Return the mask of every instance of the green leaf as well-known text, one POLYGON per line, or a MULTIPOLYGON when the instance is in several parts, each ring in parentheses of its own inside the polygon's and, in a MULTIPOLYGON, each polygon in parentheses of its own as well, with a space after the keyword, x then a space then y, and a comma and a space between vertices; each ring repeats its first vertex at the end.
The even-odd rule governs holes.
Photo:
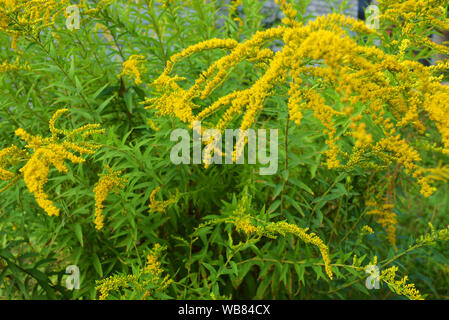
POLYGON ((82 228, 80 224, 79 223, 75 223, 73 227, 74 227, 74 231, 76 236, 82 247, 83 247, 83 237, 82 228))
POLYGON ((95 252, 92 257, 92 260, 94 268, 96 271, 100 276, 101 277, 103 277, 103 272, 101 263, 99 258, 97 254, 95 252))
POLYGON ((268 214, 270 214, 276 211, 279 207, 281 203, 281 200, 277 200, 273 202, 270 206, 268 210, 268 214))
POLYGON ((237 265, 234 261, 230 261, 229 263, 232 269, 232 270, 237 277, 238 275, 238 269, 237 265))
POLYGON ((314 193, 310 187, 309 187, 301 181, 297 179, 291 178, 288 181, 294 185, 298 187, 303 190, 304 190, 312 195, 314 195, 314 193))

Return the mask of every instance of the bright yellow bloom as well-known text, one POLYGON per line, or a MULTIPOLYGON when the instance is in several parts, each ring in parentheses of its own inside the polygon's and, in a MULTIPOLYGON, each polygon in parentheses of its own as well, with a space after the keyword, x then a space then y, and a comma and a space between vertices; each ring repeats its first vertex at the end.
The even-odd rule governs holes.
POLYGON ((122 175, 122 171, 112 171, 110 167, 106 167, 108 172, 108 173, 101 175, 100 179, 96 184, 94 188, 95 198, 95 220, 94 222, 97 230, 101 230, 104 225, 104 218, 103 214, 104 204, 103 204, 107 197, 110 192, 119 188, 123 188, 126 182, 126 178, 120 177, 118 176, 122 175))
MULTIPOLYGON (((449 21, 447 13, 444 7, 447 3, 445 0, 428 0, 424 1, 408 0, 378 0, 379 8, 381 13, 380 18, 381 22, 386 28, 394 26, 402 26, 398 29, 406 40, 402 41, 400 45, 400 51, 404 52, 406 48, 411 46, 420 47, 424 46, 433 49, 440 53, 449 54, 449 47, 438 44, 429 39, 423 30, 449 30, 449 21)), ((391 39, 386 38, 384 39, 387 43, 391 39)))
MULTIPOLYGON (((161 276, 164 271, 162 268, 162 264, 159 260, 161 259, 163 252, 167 249, 166 246, 162 246, 157 243, 152 248, 147 256, 147 260, 144 272, 146 274, 151 274, 151 278, 150 283, 158 289, 155 290, 163 290, 167 288, 173 281, 168 274, 164 277, 161 276)), ((150 291, 146 291, 144 298, 150 295, 150 291)))
POLYGON ((134 284, 138 284, 138 276, 130 275, 123 276, 115 275, 97 282, 98 286, 97 285, 96 290, 100 292, 99 300, 106 300, 112 291, 116 291, 121 288, 126 288, 134 284))
POLYGON ((389 285, 389 286, 396 294, 405 296, 412 300, 424 300, 419 291, 415 287, 414 283, 407 283, 408 277, 406 276, 399 280, 395 280, 396 272, 398 269, 397 265, 387 269, 381 272, 381 276, 380 279, 389 285))
POLYGON ((237 216, 235 219, 234 223, 237 231, 239 231, 243 232, 248 235, 256 233, 261 231, 261 229, 251 224, 250 216, 237 216))
POLYGON ((24 152, 19 150, 19 148, 13 145, 11 146, 0 150, 0 180, 7 181, 12 179, 15 175, 14 173, 6 169, 9 166, 18 162, 21 156, 25 156, 24 152))
POLYGON ((36 36, 43 29, 53 25, 56 18, 69 4, 69 0, 0 0, 0 31, 2 31, 13 36, 11 48, 16 49, 17 41, 20 36, 29 35, 36 36))
POLYGON ((295 21, 297 14, 297 12, 290 3, 287 2, 287 0, 275 0, 275 3, 279 5, 285 16, 285 17, 282 22, 286 24, 286 25, 297 26, 299 25, 299 23, 295 21))
POLYGON ((303 242, 312 244, 318 248, 324 261, 326 274, 328 275, 330 279, 333 279, 333 273, 330 264, 330 259, 329 255, 328 248, 324 243, 318 236, 313 233, 307 233, 308 230, 299 227, 293 224, 288 223, 284 221, 272 223, 266 226, 266 231, 273 234, 277 233, 283 235, 290 234, 295 236, 302 240, 303 242))
POLYGON ((28 143, 25 147, 34 151, 26 157, 26 163, 20 170, 23 176, 28 189, 34 195, 38 205, 46 211, 50 216, 54 215, 59 216, 59 211, 49 199, 43 188, 47 181, 50 170, 51 164, 60 172, 68 172, 68 168, 66 167, 65 160, 69 160, 73 163, 82 163, 86 160, 73 153, 86 154, 94 154, 96 149, 100 146, 83 141, 79 142, 75 141, 80 133, 83 138, 87 138, 86 134, 90 135, 104 132, 104 129, 99 129, 99 125, 86 125, 80 128, 70 131, 54 128, 55 121, 63 114, 69 111, 66 109, 59 109, 53 116, 49 123, 50 130, 52 134, 49 138, 44 138, 39 135, 33 136, 21 128, 16 130, 15 134, 28 143), (66 138, 60 138, 61 134, 66 138))
POLYGON ((359 148, 371 144, 373 139, 372 140, 372 135, 367 133, 366 130, 366 123, 361 123, 358 125, 352 123, 350 127, 354 130, 353 135, 356 140, 355 146, 359 148))
POLYGON ((160 257, 164 248, 159 245, 161 244, 155 244, 153 248, 147 256, 147 261, 145 269, 145 273, 151 273, 154 278, 157 278, 164 271, 161 269, 161 265, 158 260, 160 257))
POLYGON ((3 61, 0 65, 0 73, 3 72, 8 73, 13 71, 24 70, 30 70, 30 67, 26 62, 21 64, 19 56, 17 56, 15 61, 12 63, 11 63, 7 61, 3 61))
POLYGON ((333 273, 330 264, 330 260, 328 248, 320 238, 313 233, 307 233, 308 229, 304 229, 284 221, 276 222, 272 222, 263 226, 262 225, 256 226, 251 223, 251 217, 244 214, 240 209, 240 213, 236 211, 234 215, 225 221, 234 224, 237 230, 243 232, 248 235, 253 235, 264 236, 272 238, 276 238, 276 235, 280 235, 285 236, 289 234, 294 236, 306 243, 309 243, 315 246, 319 249, 325 265, 325 270, 330 279, 333 279, 333 273))
POLYGON ((142 79, 141 78, 142 74, 146 72, 146 68, 142 65, 146 61, 143 55, 131 55, 128 60, 123 63, 123 70, 121 74, 118 76, 127 75, 131 78, 132 77, 136 78, 135 79, 135 84, 137 85, 142 83, 142 79))

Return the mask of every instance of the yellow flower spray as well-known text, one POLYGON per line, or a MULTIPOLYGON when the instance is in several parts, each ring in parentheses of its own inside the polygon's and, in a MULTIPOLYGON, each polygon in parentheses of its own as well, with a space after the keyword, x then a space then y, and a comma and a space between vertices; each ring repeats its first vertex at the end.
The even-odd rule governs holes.
POLYGON ((424 300, 419 291, 415 287, 414 283, 407 283, 408 277, 409 276, 405 276, 399 280, 396 280, 395 278, 398 267, 394 266, 381 272, 380 279, 386 283, 390 287, 392 291, 399 295, 407 296, 411 300, 424 300))
POLYGON ((396 229, 397 219, 396 215, 393 211, 394 205, 386 203, 382 204, 375 202, 368 202, 367 205, 369 207, 374 207, 365 214, 370 215, 377 215, 377 222, 382 225, 385 229, 387 233, 387 238, 389 243, 394 246, 396 243, 396 229))
POLYGON ((62 0, 58 1, 54 0, 0 0, 0 31, 2 31, 13 36, 12 44, 11 48, 15 49, 19 36, 36 36, 41 30, 54 24, 55 20, 66 8, 69 4, 69 0, 62 0))
POLYGON ((436 189, 430 185, 430 179, 425 177, 421 156, 415 147, 404 136, 412 127, 421 138, 426 129, 436 129, 441 134, 442 152, 449 155, 449 87, 442 85, 438 76, 439 68, 426 67, 417 62, 401 58, 401 53, 387 54, 379 48, 358 43, 350 37, 349 30, 363 35, 375 33, 362 22, 339 14, 324 16, 304 25, 295 21, 296 11, 284 0, 278 0, 286 16, 285 25, 258 32, 251 38, 241 43, 228 39, 211 39, 189 47, 171 57, 163 73, 152 84, 158 95, 154 98, 144 100, 147 107, 158 110, 159 114, 175 116, 192 127, 194 121, 199 121, 218 113, 222 114, 217 121, 209 120, 210 125, 223 132, 233 120, 240 119, 240 129, 244 131, 252 126, 263 109, 265 101, 276 92, 278 85, 289 84, 288 105, 290 117, 299 126, 304 113, 309 109, 324 128, 328 149, 324 151, 328 168, 346 170, 356 167, 382 168, 378 164, 390 165, 395 162, 400 164, 406 173, 415 178, 424 196, 429 197, 436 189), (213 49, 222 49, 230 53, 216 61, 202 73, 189 89, 180 84, 184 79, 176 75, 171 76, 177 62, 193 54, 213 49), (263 60, 267 63, 266 72, 249 88, 234 90, 214 100, 213 93, 222 85, 239 63, 246 61, 257 64, 263 60), (352 154, 342 150, 336 123, 349 119, 348 133, 355 139, 352 154), (341 103, 329 103, 323 93, 331 88, 339 94, 341 103), (283 40, 284 46, 281 51, 273 52, 263 46, 274 40, 283 40), (376 136, 369 131, 368 122, 373 123, 381 133, 376 136), (431 121, 424 121, 418 114, 425 112, 431 121), (306 83, 311 78, 317 80, 317 84, 312 87, 306 83), (207 106, 199 105, 199 101, 213 101, 207 106), (376 162, 366 160, 374 155, 376 162))
POLYGON ((166 249, 166 247, 156 243, 147 255, 146 264, 144 270, 139 271, 136 275, 127 275, 125 276, 115 275, 97 282, 96 290, 100 292, 99 299, 101 300, 105 300, 109 297, 110 293, 120 289, 133 287, 135 289, 144 292, 142 300, 148 298, 152 293, 165 290, 173 281, 168 274, 162 278, 163 269, 160 260, 163 253, 166 249), (149 285, 152 289, 146 289, 149 285))
POLYGON ((142 65, 145 61, 145 60, 144 56, 140 55, 131 55, 129 59, 123 63, 123 70, 121 74, 118 76, 127 75, 131 78, 132 77, 136 78, 135 79, 135 84, 137 85, 142 83, 141 75, 146 72, 146 68, 142 65))
POLYGON ((165 212, 167 207, 169 206, 177 203, 179 199, 179 193, 177 190, 177 194, 173 196, 171 194, 169 199, 165 201, 162 201, 156 200, 156 194, 160 191, 160 187, 158 187, 152 191, 150 195, 150 199, 149 210, 150 213, 154 213, 156 212, 163 213, 165 212))
MULTIPOLYGON (((33 194, 39 206, 43 209, 51 216, 59 216, 59 210, 48 197, 44 190, 44 186, 48 180, 51 165, 55 166, 58 172, 64 173, 69 172, 64 160, 68 160, 78 165, 86 161, 80 156, 93 154, 101 146, 85 141, 89 136, 96 134, 103 133, 105 129, 100 129, 98 124, 88 124, 71 131, 55 128, 55 121, 63 114, 68 112, 68 109, 60 109, 54 114, 49 123, 51 137, 45 138, 39 135, 35 136, 30 134, 22 128, 16 129, 15 134, 27 143, 26 149, 32 150, 32 153, 25 152, 25 149, 19 152, 17 147, 11 147, 0 152, 3 158, 7 155, 20 153, 22 157, 21 161, 26 161, 19 171, 22 175, 29 191, 33 194), (80 137, 83 141, 76 141, 80 137)), ((12 178, 11 173, 4 172, 5 168, 2 168, 3 177, 12 178)))
MULTIPOLYGON (((306 243, 314 245, 319 249, 325 265, 325 271, 329 278, 333 280, 333 273, 330 264, 331 263, 329 255, 328 248, 320 238, 313 233, 307 233, 308 229, 301 228, 293 224, 283 221, 266 223, 258 220, 259 225, 254 225, 251 220, 254 219, 246 211, 246 206, 249 200, 248 195, 245 193, 242 199, 240 199, 237 209, 234 211, 232 216, 223 221, 235 225, 237 231, 243 232, 247 235, 254 235, 259 237, 263 236, 271 238, 275 238, 279 235, 285 236, 292 235, 306 243)), ((218 218, 217 222, 220 221, 218 218)))
POLYGON ((122 173, 122 171, 112 171, 111 167, 106 166, 108 173, 101 175, 99 180, 96 184, 94 188, 95 198, 95 218, 94 222, 97 230, 101 230, 104 226, 104 218, 103 213, 104 205, 103 203, 106 199, 109 193, 114 190, 118 190, 119 188, 123 188, 127 180, 123 177, 119 177, 122 173))

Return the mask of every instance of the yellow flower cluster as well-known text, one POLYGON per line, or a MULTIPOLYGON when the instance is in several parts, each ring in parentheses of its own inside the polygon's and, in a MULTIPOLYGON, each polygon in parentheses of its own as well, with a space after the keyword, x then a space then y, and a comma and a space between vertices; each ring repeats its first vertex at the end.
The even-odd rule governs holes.
POLYGON ((93 7, 88 7, 94 3, 90 3, 86 0, 81 0, 80 3, 79 7, 82 8, 84 8, 84 13, 88 15, 96 14, 99 11, 110 5, 115 1, 113 0, 102 0, 98 1, 98 3, 94 4, 97 6, 93 7))
POLYGON ((239 215, 238 217, 237 215, 233 221, 237 231, 242 232, 248 235, 260 233, 262 232, 262 229, 251 224, 251 220, 249 215, 245 216, 239 215))
POLYGON ((4 192, 4 191, 13 186, 15 182, 21 178, 20 173, 19 175, 11 171, 10 167, 15 165, 19 163, 25 159, 29 159, 29 155, 26 150, 20 150, 16 145, 12 145, 1 150, 0 151, 0 181, 9 181, 6 185, 0 189, 0 193, 4 192))
MULTIPOLYGON (((151 274, 151 281, 150 281, 152 285, 157 287, 157 290, 163 290, 167 288, 173 281, 168 274, 162 279, 161 275, 164 271, 161 266, 160 259, 162 255, 163 251, 165 251, 166 247, 161 245, 157 243, 152 248, 147 256, 147 260, 144 273, 151 274)), ((145 296, 146 297, 150 295, 150 291, 146 291, 145 296)))
POLYGON ((100 292, 99 300, 106 300, 110 294, 110 292, 116 291, 121 288, 125 288, 129 287, 133 284, 137 286, 139 285, 138 280, 138 276, 133 275, 129 275, 123 276, 115 275, 97 282, 98 286, 97 285, 96 290, 100 292))
POLYGON ((160 191, 160 187, 158 187, 152 191, 150 195, 150 197, 149 212, 152 213, 156 212, 163 213, 165 212, 167 207, 178 202, 179 197, 179 193, 177 191, 177 194, 173 196, 171 195, 169 199, 165 201, 160 201, 156 200, 156 194, 160 191))
POLYGON ((51 164, 60 172, 69 172, 65 164, 65 160, 69 160, 73 163, 81 163, 86 160, 73 153, 84 154, 93 154, 99 146, 89 142, 84 141, 88 136, 99 133, 103 133, 104 129, 99 129, 99 125, 93 124, 85 125, 72 131, 55 128, 55 122, 60 116, 69 111, 66 109, 59 109, 53 116, 49 122, 50 131, 52 135, 45 139, 41 135, 33 136, 20 127, 14 133, 27 143, 26 148, 34 151, 29 153, 14 146, 4 149, 0 153, 0 164, 2 168, 0 172, 3 178, 7 179, 12 178, 12 172, 6 171, 4 165, 9 163, 5 163, 5 158, 12 155, 15 161, 26 161, 19 171, 23 174, 23 177, 29 191, 34 195, 38 205, 50 215, 59 215, 59 211, 49 199, 43 188, 47 181, 51 164), (80 136, 83 141, 76 141, 80 136))
POLYGON ((355 122, 351 123, 350 128, 353 129, 353 135, 356 141, 354 145, 358 148, 369 145, 372 143, 372 135, 367 133, 366 130, 366 123, 363 122, 359 124, 357 124, 355 122))
POLYGON ((429 226, 431 230, 430 232, 423 235, 418 239, 417 238, 417 243, 425 243, 423 244, 429 243, 433 243, 438 240, 441 241, 449 241, 449 226, 443 229, 436 231, 431 223, 429 223, 429 226))
POLYGON ((152 119, 148 118, 147 117, 146 123, 147 121, 147 124, 151 129, 155 131, 159 131, 160 129, 160 127, 156 125, 154 121, 152 119))
POLYGON ((369 234, 374 234, 374 232, 372 228, 370 226, 366 225, 362 227, 361 231, 361 235, 363 236, 369 234))
POLYGON ((333 279, 333 273, 330 264, 330 259, 329 255, 328 248, 324 243, 318 236, 313 233, 307 233, 308 230, 299 227, 293 224, 288 223, 284 221, 273 223, 266 226, 265 230, 270 234, 280 234, 284 236, 287 234, 293 235, 302 240, 303 242, 312 244, 318 248, 324 261, 326 274, 328 275, 330 279, 333 279))
POLYGON ((240 27, 243 25, 243 21, 241 19, 238 15, 237 11, 237 7, 242 5, 243 4, 243 0, 233 0, 230 2, 229 9, 229 17, 238 23, 240 27))
POLYGON ((387 239, 391 245, 396 245, 396 233, 397 215, 393 211, 395 205, 384 203, 383 205, 373 201, 368 201, 367 204, 368 207, 374 207, 365 214, 370 215, 377 215, 377 222, 382 225, 385 229, 387 233, 387 239))
POLYGON ((161 276, 164 271, 161 266, 160 259, 164 250, 166 250, 166 247, 159 244, 155 244, 148 254, 146 264, 144 270, 140 271, 135 275, 124 275, 126 276, 115 275, 97 282, 96 290, 100 292, 99 299, 104 300, 108 298, 111 292, 116 291, 122 288, 131 288, 139 291, 144 292, 142 299, 146 299, 152 292, 165 290, 173 281, 168 274, 162 278, 161 276), (150 275, 150 280, 145 276, 150 275))
POLYGON ((425 169, 426 174, 427 173, 426 177, 431 180, 434 181, 449 181, 449 164, 443 166, 441 162, 440 162, 438 166, 435 168, 431 168, 425 169))
POLYGON ((19 56, 17 56, 15 61, 12 63, 11 63, 7 61, 3 61, 0 65, 0 73, 4 72, 7 73, 14 71, 23 70, 30 70, 30 68, 28 64, 26 63, 22 64, 21 65, 19 56))
POLYGON ((163 271, 160 266, 160 262, 158 260, 160 257, 160 253, 161 255, 162 248, 159 244, 155 244, 153 248, 147 256, 147 261, 145 269, 145 273, 151 273, 154 277, 158 277, 163 271))
POLYGON ((396 273, 398 269, 397 265, 382 271, 381 274, 380 279, 389 285, 389 286, 396 294, 405 296, 412 300, 424 300, 419 291, 415 287, 414 283, 407 283, 408 277, 406 276, 399 280, 395 280, 396 273))
POLYGON ((290 3, 287 2, 287 0, 275 0, 275 3, 279 5, 285 16, 285 17, 282 22, 287 25, 293 26, 297 26, 300 25, 296 20, 297 12, 290 3))
POLYGON ((12 48, 15 49, 19 36, 29 35, 34 36, 38 34, 41 30, 54 24, 55 20, 66 8, 69 3, 69 0, 0 0, 0 31, 2 31, 13 36, 12 48))
POLYGON ((247 208, 250 203, 250 199, 246 189, 245 189, 242 197, 239 201, 237 207, 233 212, 232 217, 226 221, 235 225, 237 232, 242 232, 247 235, 256 234, 262 234, 263 230, 261 226, 256 226, 251 223, 251 215, 247 212, 247 208))
MULTIPOLYGON (((192 46, 177 54, 173 55, 167 63, 165 70, 158 79, 153 82, 153 85, 161 97, 149 99, 147 97, 143 104, 149 105, 158 110, 161 115, 174 115, 183 121, 187 123, 193 124, 194 119, 192 109, 199 108, 191 100, 200 94, 201 87, 204 86, 208 76, 212 76, 217 70, 217 66, 212 65, 195 83, 190 90, 183 90, 176 82, 184 79, 180 77, 170 77, 170 73, 176 63, 180 60, 188 57, 200 51, 216 49, 232 49, 236 47, 238 43, 234 40, 211 39, 192 46)), ((220 83, 220 80, 216 77, 217 80, 207 86, 207 92, 212 91, 212 87, 220 83)), ((226 74, 226 71, 221 70, 220 75, 226 74)), ((203 91, 203 96, 206 94, 203 91)))
MULTIPOLYGON (((416 131, 415 137, 428 140, 424 135, 426 130, 436 130, 441 134, 442 153, 449 154, 449 87, 441 84, 438 73, 445 68, 426 67, 419 63, 401 58, 401 53, 387 54, 379 48, 357 43, 350 35, 349 31, 364 34, 375 33, 362 22, 336 13, 320 17, 306 25, 294 22, 295 10, 284 0, 278 0, 286 16, 286 25, 258 32, 250 39, 241 43, 228 39, 213 39, 196 44, 173 56, 167 63, 166 69, 153 84, 159 96, 145 100, 144 104, 159 111, 161 115, 175 116, 192 127, 194 123, 221 111, 221 116, 213 126, 222 132, 234 119, 241 118, 240 129, 244 131, 253 125, 267 98, 273 95, 279 85, 289 84, 288 107, 291 120, 300 125, 304 112, 309 109, 324 128, 328 148, 325 152, 329 169, 350 169, 357 166, 380 169, 395 163, 400 164, 405 171, 416 179, 424 196, 430 196, 435 190, 421 165, 422 160, 412 141, 406 138, 412 128, 416 131), (192 54, 218 48, 229 50, 229 54, 212 63, 188 89, 180 85, 184 79, 176 75, 171 76, 176 63, 192 54), (266 72, 249 88, 237 89, 214 99, 213 94, 226 80, 239 63, 245 61, 256 63, 262 61, 267 62, 266 72), (354 137, 354 146, 352 154, 342 150, 341 136, 354 137), (276 39, 282 39, 285 45, 281 51, 273 52, 263 46, 276 39), (349 118, 348 132, 338 133, 336 122, 340 123, 349 118), (325 94, 330 88, 339 95, 338 101, 330 100, 325 94), (199 105, 200 101, 213 101, 205 106, 199 105), (316 80, 316 84, 311 86, 310 79, 316 80)), ((412 7, 418 10, 426 10, 422 5, 412 7)), ((411 42, 405 41, 402 48, 409 46, 411 42)))
POLYGON ((20 152, 19 148, 13 145, 11 146, 0 150, 0 180, 7 181, 8 181, 15 177, 14 173, 6 169, 9 166, 14 162, 16 162, 20 152))
POLYGON ((146 72, 146 69, 143 64, 146 61, 143 55, 131 55, 127 61, 123 62, 123 70, 121 74, 119 74, 119 77, 123 75, 128 75, 130 78, 133 77, 135 78, 135 84, 138 84, 137 85, 142 83, 142 79, 141 78, 142 74, 146 72))
MULTIPOLYGON (((438 44, 429 39, 426 34, 421 30, 435 30, 440 31, 449 29, 449 19, 447 13, 447 1, 443 0, 429 0, 425 1, 407 0, 378 0, 379 6, 381 14, 380 19, 385 28, 390 28, 400 26, 401 35, 404 40, 400 45, 401 54, 409 47, 428 47, 440 53, 449 54, 449 48, 444 45, 438 44)), ((388 43, 391 39, 383 39, 388 43)))
POLYGON ((333 279, 333 273, 330 264, 331 263, 329 255, 328 248, 318 236, 313 233, 307 233, 308 229, 304 229, 284 221, 276 222, 272 222, 263 226, 262 225, 256 226, 251 223, 251 217, 248 215, 237 214, 232 216, 225 221, 234 224, 237 230, 243 232, 248 235, 255 234, 253 235, 263 236, 271 238, 276 238, 277 235, 285 236, 289 234, 294 236, 306 243, 312 244, 319 249, 325 265, 325 270, 330 279, 333 279))
POLYGON ((94 222, 97 230, 101 230, 104 225, 104 218, 103 213, 104 205, 103 203, 106 199, 108 195, 112 190, 116 190, 119 188, 123 188, 127 180, 123 177, 119 177, 122 173, 122 171, 112 171, 107 165, 106 168, 108 172, 102 175, 99 180, 96 184, 93 190, 95 194, 95 218, 94 222))

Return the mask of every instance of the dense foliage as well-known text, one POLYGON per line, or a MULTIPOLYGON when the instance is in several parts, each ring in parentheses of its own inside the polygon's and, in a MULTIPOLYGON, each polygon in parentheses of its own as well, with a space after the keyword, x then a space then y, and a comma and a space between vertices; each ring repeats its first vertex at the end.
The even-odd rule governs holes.
POLYGON ((448 60, 436 61, 449 53, 447 46, 433 42, 432 36, 449 29, 448 0, 380 0, 378 29, 344 15, 345 5, 333 6, 334 13, 320 18, 307 14, 308 1, 277 1, 276 13, 266 11, 266 1, 242 0, 134 1, 0 0, 0 297, 7 299, 428 299, 449 299, 449 111, 448 60), (174 129, 183 128, 192 133, 195 121, 202 121, 203 129, 279 129, 279 166, 275 175, 259 175, 259 169, 267 164, 173 164, 169 156, 176 142, 169 139, 174 129), (80 289, 66 289, 66 267, 73 265, 80 269, 80 289), (365 281, 380 281, 378 290, 365 281), (82 19, 76 29, 77 11, 82 19))

